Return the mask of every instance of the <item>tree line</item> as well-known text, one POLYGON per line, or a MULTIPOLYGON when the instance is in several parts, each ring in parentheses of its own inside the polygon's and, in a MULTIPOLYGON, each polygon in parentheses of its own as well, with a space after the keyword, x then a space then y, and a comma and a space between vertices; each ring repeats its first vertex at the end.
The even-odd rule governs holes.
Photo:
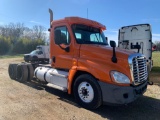
POLYGON ((10 23, 7 25, 1 25, 0 28, 0 55, 11 54, 23 54, 28 53, 35 49, 37 45, 44 45, 46 41, 47 37, 46 32, 46 28, 40 25, 36 25, 31 28, 27 27, 22 23, 10 23))
POLYGON ((158 51, 160 51, 160 41, 155 41, 155 43, 151 46, 155 46, 155 50, 158 51))

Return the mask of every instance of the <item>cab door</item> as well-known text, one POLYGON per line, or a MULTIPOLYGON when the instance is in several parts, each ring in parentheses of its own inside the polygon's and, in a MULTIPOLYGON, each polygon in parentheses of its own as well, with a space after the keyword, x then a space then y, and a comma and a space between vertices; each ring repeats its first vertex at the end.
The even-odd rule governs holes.
POLYGON ((54 25, 52 33, 53 35, 53 41, 50 42, 53 42, 53 48, 51 52, 52 66, 56 68, 64 69, 68 69, 69 70, 72 66, 72 61, 74 52, 73 47, 73 41, 72 43, 71 38, 69 30, 67 24, 63 24, 55 26, 54 25))

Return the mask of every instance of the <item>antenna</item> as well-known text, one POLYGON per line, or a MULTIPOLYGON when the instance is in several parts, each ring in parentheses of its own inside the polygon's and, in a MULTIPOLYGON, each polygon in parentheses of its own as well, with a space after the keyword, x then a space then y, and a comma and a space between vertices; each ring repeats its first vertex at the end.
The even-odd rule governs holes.
POLYGON ((88 7, 87 9, 87 20, 88 18, 88 7))

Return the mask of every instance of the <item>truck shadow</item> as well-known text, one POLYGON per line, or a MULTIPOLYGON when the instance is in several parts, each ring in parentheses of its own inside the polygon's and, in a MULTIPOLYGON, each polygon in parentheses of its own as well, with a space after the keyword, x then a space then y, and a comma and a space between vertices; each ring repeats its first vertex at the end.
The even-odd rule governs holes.
POLYGON ((103 106, 94 111, 96 113, 100 115, 104 118, 106 118, 112 120, 129 120, 127 119, 145 120, 145 119, 147 120, 160 119, 160 100, 154 98, 146 97, 148 96, 143 96, 141 97, 132 103, 128 104, 129 105, 119 106, 103 106))
MULTIPOLYGON (((95 110, 89 110, 90 112, 94 112, 94 113, 99 115, 103 118, 106 118, 112 120, 116 120, 135 119, 139 120, 139 119, 143 120, 144 119, 151 120, 160 119, 160 100, 158 99, 153 98, 145 96, 143 96, 141 97, 132 103, 128 104, 129 105, 118 106, 114 106, 104 105, 99 108, 95 110)), ((81 108, 76 102, 73 95, 68 95, 68 94, 63 92, 38 83, 38 82, 33 81, 31 82, 23 83, 26 85, 38 90, 45 90, 45 91, 50 93, 58 97, 59 100, 63 101, 75 106, 76 107, 81 108)))
POLYGON ((52 88, 40 83, 40 82, 33 80, 32 81, 23 83, 24 84, 35 89, 40 90, 45 90, 45 91, 50 93, 54 95, 60 97, 58 99, 62 101, 64 101, 75 106, 80 108, 80 106, 76 103, 73 95, 70 95, 65 92, 63 92, 59 90, 52 88))

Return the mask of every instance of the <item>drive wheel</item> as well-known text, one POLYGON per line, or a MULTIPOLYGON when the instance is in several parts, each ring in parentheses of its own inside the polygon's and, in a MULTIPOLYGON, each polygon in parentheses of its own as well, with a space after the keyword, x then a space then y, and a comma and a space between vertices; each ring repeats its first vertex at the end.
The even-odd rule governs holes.
POLYGON ((74 89, 73 87, 74 93, 74 95, 77 102, 79 104, 83 107, 87 109, 95 109, 99 107, 102 103, 102 96, 100 87, 96 79, 90 75, 86 74, 82 75, 80 75, 76 80, 74 84, 74 89))
POLYGON ((20 82, 26 82, 28 79, 28 71, 27 64, 22 64, 24 63, 20 64, 17 66, 17 80, 20 82))
POLYGON ((31 81, 33 78, 34 74, 34 70, 32 64, 27 64, 28 72, 28 80, 26 81, 31 81))
POLYGON ((9 63, 8 72, 8 73, 11 79, 16 80, 16 74, 17 64, 12 64, 14 63, 10 64, 9 63))

